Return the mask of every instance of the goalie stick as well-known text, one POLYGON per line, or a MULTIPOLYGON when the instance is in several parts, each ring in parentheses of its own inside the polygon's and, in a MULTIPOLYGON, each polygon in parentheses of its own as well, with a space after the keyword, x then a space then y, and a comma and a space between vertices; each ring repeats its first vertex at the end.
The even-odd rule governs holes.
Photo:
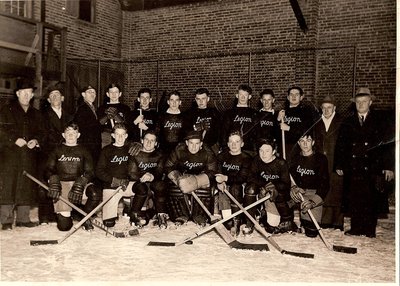
MULTIPOLYGON (((105 231, 106 233, 118 238, 123 238, 123 237, 139 235, 139 231, 136 229, 131 230, 123 232, 119 232, 111 231, 101 222, 98 220, 94 218, 89 218, 92 223, 92 224, 101 229, 105 231)), ((27 172, 23 170, 23 174, 43 188, 48 191, 48 186, 27 172)), ((84 216, 88 214, 82 210, 68 200, 60 196, 60 198, 59 199, 84 216)))
MULTIPOLYGON (((146 245, 151 246, 168 246, 168 247, 181 245, 198 237, 206 233, 220 225, 225 222, 239 215, 244 212, 244 210, 248 210, 257 205, 267 200, 271 196, 267 195, 266 197, 262 198, 246 207, 242 210, 239 210, 231 215, 216 222, 208 226, 203 228, 198 232, 197 232, 193 235, 179 242, 167 242, 151 241, 146 245)), ((244 244, 236 240, 230 244, 231 248, 244 249, 249 249, 247 248, 242 248, 245 246, 250 244, 244 244)))
POLYGON ((265 230, 248 212, 236 199, 227 189, 225 183, 223 183, 222 191, 239 207, 252 222, 257 230, 258 231, 262 234, 271 245, 282 254, 286 254, 299 257, 308 258, 314 258, 314 254, 303 253, 284 250, 272 239, 271 235, 266 232, 265 230))

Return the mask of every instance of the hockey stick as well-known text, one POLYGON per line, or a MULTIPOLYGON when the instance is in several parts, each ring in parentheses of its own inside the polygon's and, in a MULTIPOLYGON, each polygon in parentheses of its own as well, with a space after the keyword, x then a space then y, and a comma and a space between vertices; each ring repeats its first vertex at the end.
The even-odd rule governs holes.
MULTIPOLYGON (((134 236, 139 234, 138 230, 136 229, 131 230, 126 232, 118 232, 110 231, 103 223, 99 221, 94 218, 90 218, 91 221, 94 225, 103 230, 107 233, 114 236, 115 237, 120 238, 130 236, 134 236)), ((84 216, 88 215, 87 214, 87 213, 82 210, 68 200, 60 196, 60 200, 84 216)), ((23 174, 36 183, 44 189, 48 191, 49 187, 36 178, 25 171, 23 171, 23 174)))
MULTIPOLYGON (((266 244, 243 244, 237 241, 226 228, 223 224, 219 224, 214 228, 227 244, 232 248, 249 249, 254 250, 269 251, 268 245, 266 244)), ((200 199, 195 192, 192 192, 191 194, 197 202, 210 218, 211 219, 211 223, 218 221, 217 217, 212 215, 210 212, 200 199)))
POLYGON ((225 222, 239 215, 244 212, 244 210, 248 210, 257 205, 265 201, 271 197, 268 194, 266 197, 262 198, 246 207, 242 210, 239 210, 231 215, 220 220, 202 229, 198 232, 197 232, 193 235, 179 242, 159 242, 151 241, 147 244, 150 246, 178 246, 184 244, 189 241, 194 239, 206 233, 225 222))
POLYGON ((81 220, 75 225, 72 228, 62 239, 56 240, 32 240, 30 241, 30 245, 35 246, 39 245, 56 244, 60 244, 64 241, 79 229, 89 218, 101 208, 113 197, 122 189, 122 185, 116 189, 116 190, 112 195, 112 196, 102 202, 81 220))
MULTIPOLYGON (((326 247, 330 250, 338 252, 346 253, 351 254, 356 254, 357 252, 357 248, 344 246, 331 245, 326 239, 323 234, 322 229, 318 223, 310 209, 308 209, 307 212, 318 231, 319 234, 326 247)), ((304 199, 301 193, 300 192, 299 195, 303 203, 304 199)))
POLYGON ((262 226, 252 217, 236 199, 235 197, 230 194, 226 187, 226 184, 223 183, 222 191, 242 210, 243 210, 246 216, 251 220, 255 227, 266 239, 270 244, 282 254, 286 254, 299 257, 308 258, 314 258, 314 254, 302 253, 290 251, 288 251, 281 249, 279 245, 272 239, 270 234, 268 234, 262 226))

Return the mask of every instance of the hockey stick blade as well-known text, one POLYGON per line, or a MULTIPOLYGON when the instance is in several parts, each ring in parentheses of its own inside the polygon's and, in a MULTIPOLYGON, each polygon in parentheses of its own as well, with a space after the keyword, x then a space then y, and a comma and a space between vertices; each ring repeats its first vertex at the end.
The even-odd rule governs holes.
POLYGON ((267 244, 254 244, 242 243, 236 240, 235 240, 228 244, 231 248, 236 249, 246 250, 263 251, 269 251, 269 248, 267 244))
POLYGON ((346 253, 351 254, 356 254, 357 252, 357 248, 352 247, 342 246, 333 245, 332 250, 338 252, 346 253))
POLYGON ((54 244, 58 244, 58 240, 31 240, 30 243, 31 246, 45 245, 54 244))
POLYGON ((289 251, 285 250, 283 250, 282 249, 281 254, 286 254, 288 255, 295 256, 303 258, 308 258, 312 259, 314 258, 314 254, 305 253, 289 251))
POLYGON ((169 247, 176 246, 176 243, 174 242, 163 242, 151 241, 146 245, 151 246, 164 246, 169 247))

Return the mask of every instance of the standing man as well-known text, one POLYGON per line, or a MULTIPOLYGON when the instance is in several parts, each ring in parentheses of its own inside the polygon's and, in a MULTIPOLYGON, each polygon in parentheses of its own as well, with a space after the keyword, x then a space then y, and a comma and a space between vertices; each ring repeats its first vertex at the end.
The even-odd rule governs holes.
POLYGON ((90 85, 83 87, 81 94, 83 99, 82 104, 78 108, 76 112, 74 117, 74 121, 78 124, 81 135, 79 139, 79 143, 90 151, 94 163, 96 166, 99 155, 101 151, 101 125, 98 119, 96 111, 94 104, 96 97, 96 90, 90 85))
POLYGON ((255 134, 257 141, 263 139, 269 139, 280 140, 280 129, 278 124, 277 117, 278 113, 275 112, 274 107, 275 97, 274 93, 272 89, 264 89, 260 94, 260 100, 262 107, 257 114, 255 122, 257 124, 255 128, 255 134))
POLYGON ((219 112, 214 108, 208 107, 208 103, 210 100, 210 94, 207 88, 200 88, 195 91, 195 100, 197 107, 189 109, 185 114, 185 132, 188 132, 192 130, 203 132, 203 141, 215 154, 219 151, 218 140, 219 136, 218 135, 220 130, 219 123, 221 118, 219 112))
POLYGON ((256 112, 254 108, 249 107, 249 101, 252 96, 252 88, 248 85, 242 84, 238 86, 238 91, 236 95, 237 100, 237 104, 233 108, 226 111, 223 118, 221 134, 221 142, 222 148, 226 148, 229 133, 236 131, 240 131, 243 137, 244 142, 243 151, 251 151, 253 154, 255 150, 253 133, 254 134, 256 112))
POLYGON ((11 230, 14 219, 14 207, 17 211, 16 222, 16 227, 33 227, 39 224, 31 222, 29 217, 30 209, 36 202, 36 187, 32 181, 22 174, 24 170, 34 175, 37 174, 37 159, 39 148, 43 142, 44 134, 44 121, 41 113, 30 105, 30 101, 35 96, 33 92, 35 88, 33 83, 27 79, 22 79, 17 82, 17 87, 16 92, 17 100, 3 107, 0 112, 0 147, 2 155, 0 162, 0 221, 2 225, 2 230, 11 230))
POLYGON ((333 167, 334 161, 334 155, 336 143, 342 121, 342 117, 336 113, 336 107, 335 100, 332 96, 328 96, 324 97, 321 103, 322 114, 321 119, 315 126, 315 150, 325 155, 328 160, 328 168, 330 180, 330 188, 325 198, 323 208, 321 224, 322 227, 339 229, 343 231, 344 217, 341 211, 341 207, 343 188, 343 178, 337 174, 333 167))
POLYGON ((379 177, 383 175, 386 181, 390 181, 394 179, 394 173, 393 158, 390 158, 390 152, 383 152, 379 147, 382 142, 387 142, 390 136, 386 134, 388 129, 384 119, 379 117, 375 111, 371 110, 373 99, 369 88, 361 87, 357 92, 354 99, 356 110, 354 114, 345 119, 340 130, 335 152, 335 167, 337 174, 344 177, 344 185, 343 204, 344 212, 349 214, 351 218, 351 229, 344 233, 348 235, 364 235, 371 238, 376 236, 378 191, 377 184, 379 177))

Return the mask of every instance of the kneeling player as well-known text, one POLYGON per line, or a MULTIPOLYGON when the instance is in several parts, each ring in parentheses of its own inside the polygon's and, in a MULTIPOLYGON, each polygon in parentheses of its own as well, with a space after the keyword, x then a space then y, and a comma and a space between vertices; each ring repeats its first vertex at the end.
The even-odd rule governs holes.
MULTIPOLYGON (((62 134, 65 140, 65 143, 55 148, 50 154, 47 162, 46 171, 46 177, 48 178, 49 186, 48 196, 54 199, 54 208, 57 215, 57 228, 62 231, 67 231, 71 229, 73 224, 71 216, 71 207, 59 200, 59 196, 68 197, 69 201, 75 204, 84 204, 83 210, 87 213, 91 212, 101 201, 101 189, 89 182, 93 179, 94 175, 93 163, 91 155, 84 147, 77 144, 77 141, 80 135, 79 130, 77 125, 72 123, 67 126, 62 134)), ((92 230, 93 226, 89 219, 83 224, 83 228, 87 230, 92 230)))
POLYGON ((148 196, 150 191, 154 194, 154 205, 156 212, 156 219, 155 223, 161 228, 167 228, 167 218, 168 218, 166 206, 166 184, 162 181, 163 171, 163 156, 160 150, 156 149, 158 144, 156 135, 154 131, 146 131, 142 140, 143 147, 138 155, 130 157, 129 162, 129 168, 128 172, 130 180, 135 182, 132 188, 132 190, 135 195, 131 204, 130 219, 131 223, 139 227, 141 227, 148 222, 148 217, 144 223, 139 214, 148 196))
POLYGON ((202 134, 195 131, 190 131, 185 138, 185 144, 179 144, 171 154, 167 160, 165 166, 165 170, 168 177, 172 182, 169 187, 169 212, 171 220, 178 224, 182 224, 188 221, 191 215, 194 222, 201 225, 205 225, 208 219, 206 214, 199 204, 194 201, 189 201, 187 194, 195 191, 198 196, 211 213, 212 211, 212 192, 210 186, 210 182, 214 177, 217 167, 216 159, 213 153, 207 148, 202 148, 202 134))
MULTIPOLYGON (((249 205, 256 200, 255 196, 264 197, 269 191, 271 197, 264 205, 264 214, 260 220, 268 232, 275 233, 291 231, 295 231, 298 229, 293 220, 294 216, 293 210, 289 208, 287 201, 290 200, 290 178, 288 165, 285 160, 276 156, 276 142, 272 139, 260 139, 257 144, 258 156, 254 159, 250 168, 250 176, 248 184, 245 191, 245 205, 249 205)), ((249 220, 247 223, 250 232, 252 232, 253 226, 249 220)), ((251 211, 255 214, 255 210, 251 211)))
POLYGON ((304 227, 306 236, 310 237, 314 237, 318 235, 318 231, 307 212, 310 209, 318 222, 321 223, 322 213, 322 208, 323 200, 329 189, 329 175, 327 159, 325 155, 313 151, 314 140, 313 139, 312 134, 307 134, 300 138, 298 142, 301 152, 290 161, 290 172, 294 180, 290 193, 292 200, 296 203, 300 203, 301 212, 300 213, 301 225, 304 227), (304 200, 304 202, 300 195, 301 193, 304 200))

